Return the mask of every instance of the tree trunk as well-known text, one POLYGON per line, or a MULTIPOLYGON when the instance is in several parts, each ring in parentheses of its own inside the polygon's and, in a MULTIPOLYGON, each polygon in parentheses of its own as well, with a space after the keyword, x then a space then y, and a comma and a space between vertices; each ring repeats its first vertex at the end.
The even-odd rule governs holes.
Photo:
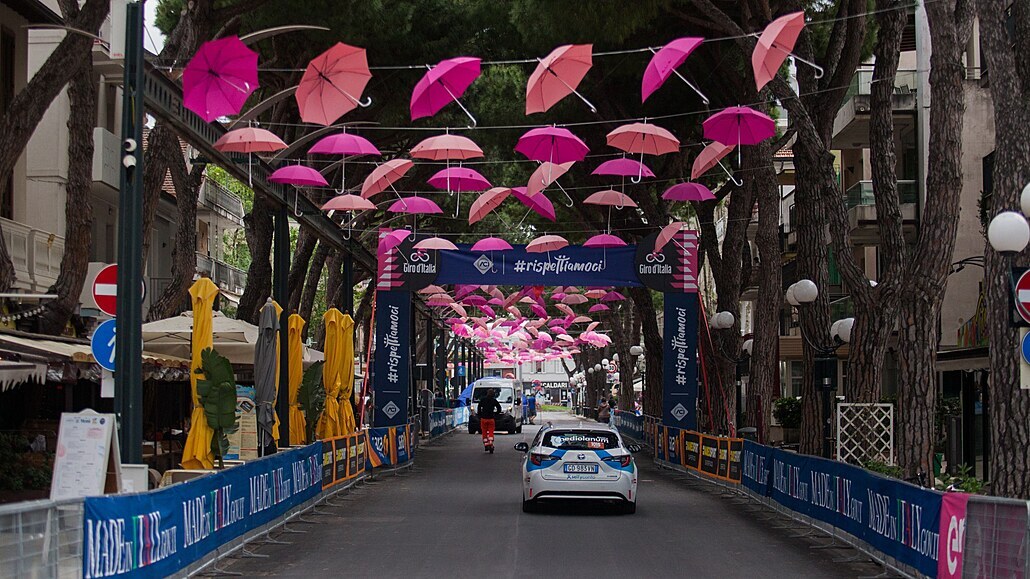
POLYGON ((628 288, 629 296, 633 301, 637 316, 641 318, 644 342, 644 353, 646 370, 643 391, 643 404, 645 414, 658 417, 662 416, 663 386, 663 369, 662 365, 663 349, 663 340, 657 324, 657 314, 650 290, 639 288, 628 288))
POLYGON ((745 167, 756 168, 751 184, 755 189, 755 195, 758 205, 759 218, 756 242, 760 260, 758 276, 762 281, 759 285, 758 298, 755 308, 753 353, 751 360, 751 384, 758 399, 755 406, 760 413, 760 428, 758 435, 759 441, 767 441, 773 399, 779 394, 779 318, 783 301, 782 284, 782 267, 779 237, 780 196, 771 164, 771 150, 768 141, 744 150, 745 167))
POLYGON ((350 308, 354 308, 353 304, 343 304, 343 295, 344 283, 342 267, 345 255, 343 251, 335 250, 331 252, 325 266, 328 270, 326 274, 326 296, 327 306, 332 307, 336 307, 345 312, 350 308))
MULTIPOLYGON (((299 312, 301 316, 307 319, 312 315, 314 304, 325 264, 331 250, 330 246, 324 242, 319 242, 313 257, 304 286, 299 312)), ((319 324, 317 334, 319 338, 315 341, 321 346, 324 342, 325 333, 324 324, 319 324)), ((306 339, 307 334, 303 335, 306 339)))
POLYGON ((293 258, 288 276, 289 302, 286 306, 288 311, 297 311, 300 307, 305 289, 305 283, 312 255, 318 238, 310 228, 302 225, 299 230, 293 258))
MULTIPOLYGON (((1014 3, 1015 36, 1008 34, 1005 19, 1009 3, 1004 0, 981 0, 977 1, 984 59, 989 76, 995 116, 996 143, 990 216, 1008 210, 1020 211, 1019 193, 1030 180, 1030 101, 1030 65, 1026 56, 1030 51, 1030 9, 1025 1, 1014 3)), ((990 470, 991 492, 996 495, 1030 499, 1030 451, 1030 428, 1030 390, 1020 390, 1019 331, 1011 326, 1011 262, 988 246, 985 256, 990 354, 989 400, 988 413, 990 424, 990 470)), ((1025 250, 1016 261, 1020 264, 1027 264, 1027 254, 1025 250)))
POLYGON ((636 342, 638 334, 632 333, 635 322, 632 308, 627 304, 608 311, 605 317, 611 329, 612 347, 618 355, 619 394, 617 400, 618 408, 622 410, 631 410, 633 406, 633 381, 634 371, 629 349, 636 342))
POLYGON ((271 203, 262 197, 256 195, 252 211, 244 217, 244 229, 247 243, 251 253, 252 260, 248 270, 248 283, 241 297, 237 311, 237 318, 256 324, 260 308, 271 294, 272 276, 271 253, 274 229, 273 222, 274 208, 271 203))
MULTIPOLYGON (((15 95, 0 122, 0 178, 7 180, 12 173, 28 142, 50 105, 65 86, 91 57, 92 38, 83 34, 70 33, 65 36, 24 88, 15 95)), ((109 12, 110 0, 88 0, 80 7, 72 2, 63 2, 61 8, 65 15, 65 25, 70 28, 84 31, 95 35, 109 12)), ((0 234, 0 290, 8 291, 15 282, 16 276, 4 238, 0 234)))
POLYGON ((46 309, 39 319, 41 334, 61 335, 79 304, 79 298, 86 279, 90 252, 93 215, 93 209, 91 204, 93 144, 92 131, 95 124, 96 88, 93 78, 91 61, 87 59, 79 67, 79 71, 71 79, 68 90, 70 109, 68 124, 68 180, 66 186, 65 227, 65 249, 56 283, 49 289, 49 293, 58 295, 56 299, 45 302, 46 309))

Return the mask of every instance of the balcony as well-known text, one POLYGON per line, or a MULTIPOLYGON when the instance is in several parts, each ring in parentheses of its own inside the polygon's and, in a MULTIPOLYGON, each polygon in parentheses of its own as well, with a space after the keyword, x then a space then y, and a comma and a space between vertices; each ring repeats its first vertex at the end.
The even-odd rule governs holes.
POLYGON ((15 268, 16 278, 15 287, 31 293, 44 293, 55 283, 59 273, 65 245, 65 239, 52 233, 36 229, 8 219, 0 218, 0 224, 9 255, 15 268))
POLYGON ((242 220, 245 213, 242 201, 238 196, 207 178, 201 188, 198 200, 198 212, 209 211, 238 226, 242 226, 242 220))
MULTIPOLYGON (((845 100, 837 114, 834 123, 832 147, 836 149, 854 149, 869 148, 869 138, 870 96, 873 69, 863 69, 856 72, 848 89, 845 100)), ((918 78, 915 71, 899 71, 896 76, 894 93, 891 100, 894 113, 895 130, 903 133, 916 130, 916 122, 918 78)))
MULTIPOLYGON (((879 240, 879 228, 876 215, 875 198, 871 181, 859 181, 849 188, 845 193, 852 239, 858 245, 876 245, 879 240)), ((917 218, 917 205, 919 197, 918 181, 912 180, 899 180, 898 185, 903 223, 906 236, 914 235, 917 218)))
POLYGON ((219 288, 227 292, 238 296, 242 294, 247 282, 247 273, 230 265, 216 259, 211 258, 198 252, 197 255, 197 271, 207 275, 219 288))

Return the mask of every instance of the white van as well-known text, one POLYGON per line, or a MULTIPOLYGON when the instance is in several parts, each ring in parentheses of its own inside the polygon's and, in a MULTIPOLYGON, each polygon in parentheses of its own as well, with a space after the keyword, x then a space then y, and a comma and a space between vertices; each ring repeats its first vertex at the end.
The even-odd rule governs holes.
POLYGON ((479 418, 476 412, 479 401, 489 389, 493 390, 502 409, 502 415, 496 418, 495 432, 521 433, 523 422, 520 391, 514 380, 510 379, 492 377, 478 380, 473 385, 470 401, 470 417, 468 425, 470 435, 479 432, 479 418))

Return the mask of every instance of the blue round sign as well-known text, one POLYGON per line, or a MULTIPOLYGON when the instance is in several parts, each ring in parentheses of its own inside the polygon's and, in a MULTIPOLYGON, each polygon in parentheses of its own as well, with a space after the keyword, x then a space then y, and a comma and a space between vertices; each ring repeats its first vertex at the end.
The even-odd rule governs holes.
POLYGON ((115 352, 116 330, 116 319, 110 319, 100 324, 93 333, 91 340, 91 348, 93 356, 99 365, 106 370, 113 372, 115 371, 115 352))
POLYGON ((1025 363, 1030 364, 1030 331, 1023 336, 1021 340, 1021 352, 1022 358, 1025 363))

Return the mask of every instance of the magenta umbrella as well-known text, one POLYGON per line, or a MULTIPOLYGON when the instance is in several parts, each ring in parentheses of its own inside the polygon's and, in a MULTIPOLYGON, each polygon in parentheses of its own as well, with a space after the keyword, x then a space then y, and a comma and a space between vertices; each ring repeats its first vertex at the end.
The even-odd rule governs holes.
POLYGON ((381 156, 380 151, 368 140, 360 136, 344 132, 327 136, 321 139, 307 151, 312 154, 342 155, 341 166, 341 189, 336 193, 344 193, 346 189, 345 181, 346 175, 346 156, 381 156))
POLYGON ((590 150, 585 143, 568 129, 561 127, 550 126, 531 129, 521 136, 515 147, 515 151, 521 153, 529 159, 539 161, 547 161, 560 164, 572 161, 583 161, 590 150))
POLYGON ((569 245, 568 241, 563 237, 555 235, 543 235, 529 242, 524 250, 530 253, 541 253, 559 250, 569 245))
POLYGON ((388 188, 393 188, 393 184, 407 173, 413 166, 413 162, 409 160, 400 158, 387 161, 376 167, 365 179, 361 191, 361 196, 367 199, 383 191, 388 188))
POLYGON ((622 247, 627 245, 625 241, 611 234, 600 234, 591 237, 583 243, 583 247, 606 248, 622 247))
POLYGON ((706 139, 714 140, 726 145, 738 146, 738 163, 740 153, 739 146, 756 144, 775 135, 776 129, 775 122, 768 116, 751 108, 738 106, 727 108, 711 116, 703 122, 703 134, 706 139))
POLYGON ((688 182, 674 185, 670 187, 663 193, 662 198, 671 201, 703 201, 712 200, 716 198, 712 192, 705 186, 698 183, 688 182))
POLYGON ((524 205, 537 214, 553 222, 556 221, 556 213, 553 205, 543 192, 531 197, 527 196, 525 187, 516 187, 511 189, 511 194, 524 205))
POLYGON ((624 295, 619 292, 615 291, 611 291, 601 298, 600 302, 608 302, 621 301, 626 299, 624 295))
POLYGON ((473 57, 457 57, 441 61, 428 71, 416 85, 413 91, 410 106, 411 120, 432 116, 452 101, 456 103, 472 122, 471 128, 476 126, 477 121, 459 99, 474 80, 480 76, 481 70, 480 59, 473 57))
POLYGON ((606 161, 593 170, 591 174, 596 175, 618 176, 623 177, 640 175, 644 177, 652 178, 656 176, 651 169, 639 161, 627 158, 619 158, 606 161))
POLYGON ((398 199, 386 211, 393 213, 418 214, 438 214, 443 212, 436 203, 426 198, 415 196, 398 199))
POLYGON ((704 39, 697 37, 684 37, 673 40, 657 51, 651 49, 654 55, 645 70, 641 84, 642 103, 648 99, 650 95, 663 85, 671 75, 675 75, 700 96, 705 105, 710 101, 698 88, 684 77, 676 70, 697 47, 701 45, 704 39))
POLYGON ((303 165, 298 164, 281 167, 274 171, 268 178, 270 182, 300 186, 328 186, 327 182, 323 176, 317 170, 303 165))
POLYGON ((412 233, 410 230, 400 229, 387 233, 380 238, 377 249, 377 257, 381 257, 406 240, 412 233))
POLYGON ((656 254, 662 250, 679 232, 686 224, 683 222, 673 222, 662 229, 656 237, 654 248, 654 253, 656 254))
POLYGON ((183 105, 197 114, 208 123, 220 117, 239 113, 248 98, 259 86, 257 68, 258 54, 250 49, 236 35, 203 43, 183 71, 183 105))
POLYGON ((505 251, 513 249, 511 245, 506 241, 500 238, 494 237, 487 237, 476 242, 471 248, 472 251, 505 251))
POLYGON ((610 309, 607 305, 598 303, 593 305, 588 309, 588 313, 594 313, 602 311, 606 311, 610 309))
POLYGON ((484 191, 490 189, 492 186, 488 180, 482 175, 473 169, 462 167, 452 167, 443 169, 438 172, 428 179, 428 183, 435 188, 443 190, 460 192, 465 191, 484 191))

